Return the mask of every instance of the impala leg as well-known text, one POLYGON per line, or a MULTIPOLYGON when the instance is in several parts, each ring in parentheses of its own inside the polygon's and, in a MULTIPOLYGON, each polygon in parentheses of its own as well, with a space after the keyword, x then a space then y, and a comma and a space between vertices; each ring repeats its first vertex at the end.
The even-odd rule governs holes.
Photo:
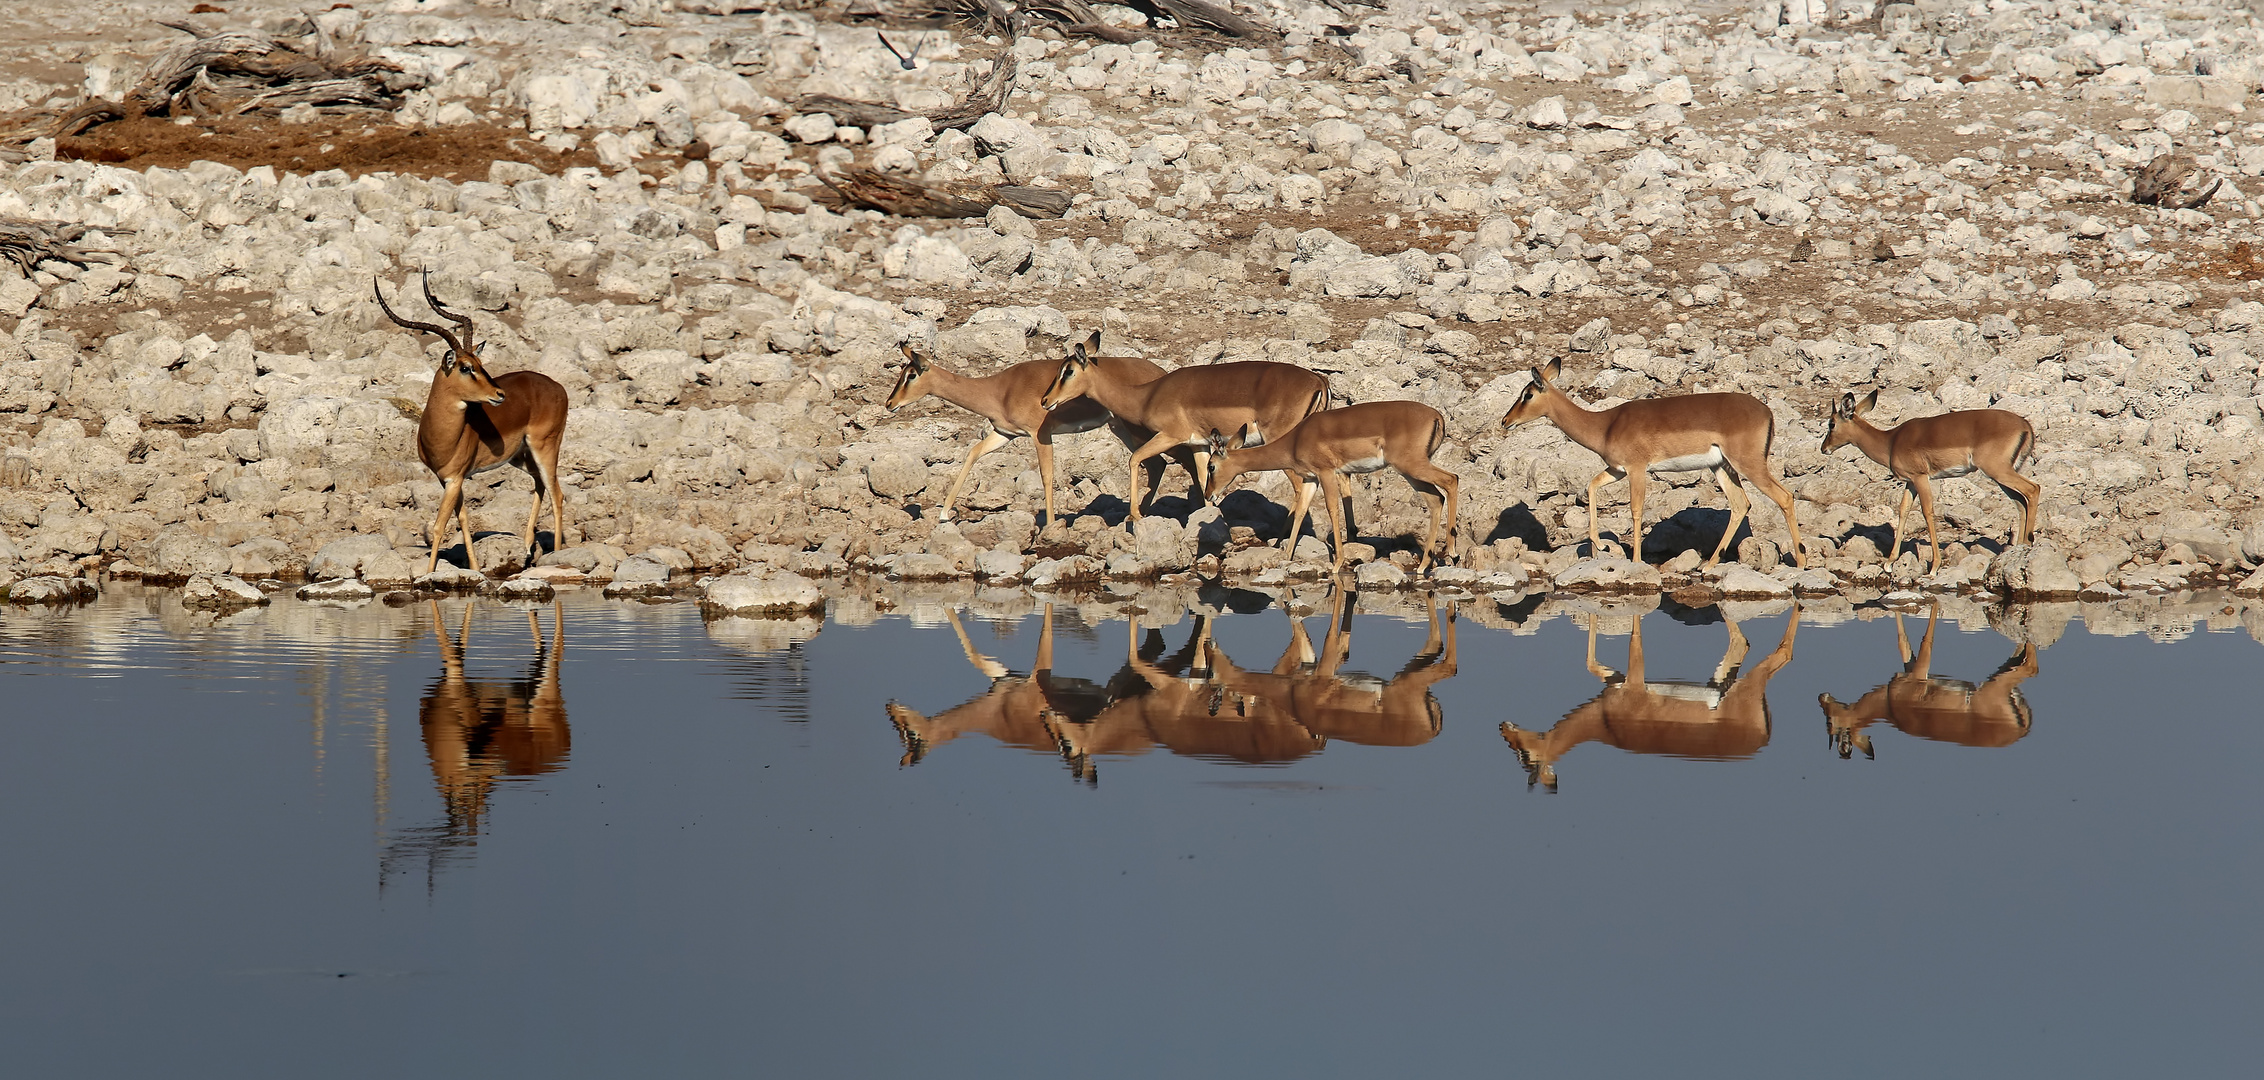
POLYGON ((2014 542, 2023 545, 2033 542, 2040 486, 2007 466, 1983 466, 1984 470, 2010 498, 2020 505, 2021 514, 2014 542))
POLYGON ((1626 472, 1616 467, 1607 467, 1604 471, 1594 476, 1588 488, 1588 509, 1590 520, 1591 542, 1591 557, 1600 547, 1600 538, 1598 498, 1598 490, 1604 483, 1622 478, 1626 472))
POLYGON ((1628 556, 1632 561, 1642 562, 1643 506, 1647 480, 1647 470, 1632 470, 1628 476, 1631 504, 1631 541, 1628 556))
POLYGON ((1034 452, 1041 478, 1043 497, 1044 520, 1040 526, 1041 530, 1051 528, 1058 519, 1054 499, 1054 482, 1055 470, 1051 429, 1042 428, 1033 434, 1034 452))
MULTIPOLYGON (((536 459, 551 496, 554 532, 552 551, 565 546, 563 526, 563 509, 562 486, 558 479, 558 468, 559 440, 553 439, 540 449, 536 459)), ((533 540, 532 531, 530 527, 530 544, 533 540)))
POLYGON ((1427 569, 1431 563, 1433 547, 1437 540, 1442 510, 1446 522, 1447 550, 1439 560, 1444 563, 1446 555, 1454 553, 1458 518, 1457 482, 1452 473, 1434 466, 1409 470, 1405 474, 1416 488, 1425 494, 1427 505, 1434 496, 1438 505, 1429 505, 1432 515, 1424 546, 1423 560, 1418 572, 1427 569))
POLYGON ((1591 674, 1603 682, 1607 683, 1620 673, 1601 664, 1596 657, 1596 642, 1598 635, 1598 616, 1590 616, 1588 627, 1586 655, 1586 665, 1591 674))
POLYGON ((1929 543, 1932 549, 1931 573, 1937 573, 1941 570, 1942 550, 1938 537, 1933 495, 1929 479, 1922 475, 1914 478, 1911 485, 1916 492, 1922 516, 1925 520, 1929 543))
POLYGON ((1323 469, 1318 477, 1322 492, 1322 504, 1330 519, 1333 547, 1332 576, 1341 573, 1345 554, 1346 533, 1338 505, 1343 497, 1342 487, 1338 474, 1332 469, 1323 469))
MULTIPOLYGON (((983 456, 1005 444, 1009 439, 993 428, 976 443, 954 477, 938 514, 938 520, 943 523, 952 520, 953 507, 976 461, 983 456)), ((1049 524, 1051 520, 1050 446, 1041 434, 1040 443, 1041 478, 1046 487, 1049 524)))
POLYGON ((467 561, 469 568, 476 572, 481 572, 477 562, 473 535, 459 485, 456 520, 461 532, 467 552, 467 561))
POLYGON ((1725 465, 1713 469, 1716 481, 1723 491, 1731 513, 1731 517, 1713 553, 1703 564, 1707 567, 1714 566, 1731 543, 1738 528, 1748 517, 1749 500, 1742 489, 1741 483, 1736 473, 1725 465))
POLYGON ((524 535, 528 552, 526 561, 529 566, 533 566, 539 551, 539 542, 536 530, 547 486, 539 463, 529 459, 524 466, 534 482, 534 497, 524 535))
POLYGON ((1729 639, 1725 646, 1725 651, 1715 670, 1711 683, 1718 687, 1731 677, 1749 653, 1749 642, 1736 621, 1724 618, 1724 623, 1727 629, 1729 639))
POLYGON ((1890 564, 1900 556, 1904 535, 1904 525, 1914 497, 1915 487, 1907 483, 1895 516, 1890 550, 1887 554, 1887 560, 1890 564))
POLYGON ((1132 453, 1130 473, 1130 507, 1127 519, 1128 528, 1142 518, 1144 463, 1180 444, 1167 435, 1158 433, 1132 453))
MULTIPOLYGON (((427 573, 436 572, 439 548, 444 541, 451 515, 459 509, 462 496, 462 479, 444 481, 444 488, 438 515, 428 535, 431 552, 427 573)), ((467 559, 473 559, 472 554, 467 543, 467 559)))
POLYGON ((1759 464, 1759 468, 1741 470, 1762 493, 1776 503, 1784 514, 1792 545, 1792 552, 1797 566, 1803 569, 1807 567, 1805 548, 1797 522, 1795 502, 1792 493, 1768 470, 1765 458, 1759 464))
POLYGON ((1299 478, 1292 519, 1285 545, 1287 554, 1294 560, 1296 546, 1309 509, 1314 499, 1318 484, 1317 479, 1309 477, 1299 478))

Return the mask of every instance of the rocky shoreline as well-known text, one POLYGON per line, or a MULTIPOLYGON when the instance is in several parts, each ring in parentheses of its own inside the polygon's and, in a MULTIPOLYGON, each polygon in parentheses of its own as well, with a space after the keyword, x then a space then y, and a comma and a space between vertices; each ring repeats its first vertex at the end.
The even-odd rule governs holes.
MULTIPOLYGON (((2106 3, 1952 5, 1404 4, 1377 11, 1270 2, 1254 11, 1281 34, 1262 43, 1149 26, 1132 8, 1100 7, 1134 42, 925 29, 911 70, 838 12, 725 12, 707 3, 399 1, 317 16, 331 40, 360 42, 419 84, 378 127, 514 138, 530 160, 490 160, 473 177, 202 161, 170 166, 51 159, 59 143, 35 140, 0 170, 0 218, 80 225, 87 259, 0 260, 0 572, 15 599, 67 599, 101 577, 189 583, 202 603, 244 602, 263 580, 354 593, 488 589, 529 598, 574 583, 652 595, 728 571, 717 610, 786 610, 849 578, 964 579, 1025 590, 1218 577, 1273 588, 1326 571, 1315 540, 1282 553, 1287 484, 1257 477, 1213 508, 1168 496, 1137 530, 1121 528, 1124 451, 1103 434, 1064 438, 1057 454, 1070 521, 1040 534, 1035 466, 1021 445, 978 462, 955 524, 932 513, 981 424, 943 403, 883 409, 903 343, 970 374, 1059 351, 1088 334, 1167 366, 1262 358, 1320 369, 1349 400, 1417 399, 1447 415, 1453 437, 1436 459, 1463 479, 1463 563, 1411 581, 1424 507, 1396 476, 1357 486, 1359 585, 1481 593, 1581 588, 1699 598, 1935 593, 2015 598, 2264 590, 2262 303, 2254 302, 2264 123, 2252 123, 2264 38, 2245 9, 2106 3), (379 315, 368 285, 429 265, 437 295, 474 314, 490 370, 539 369, 568 389, 567 527, 531 568, 516 534, 481 537, 478 561, 509 580, 418 576, 440 485, 417 462, 412 436, 437 355, 379 315), (1696 573, 1726 517, 1709 485, 1662 477, 1650 495, 1649 566, 1585 550, 1594 457, 1545 426, 1503 434, 1497 423, 1536 363, 1564 356, 1568 390, 1594 404, 1704 389, 1754 393, 1777 417, 1776 461, 1798 500, 1813 569, 1785 565, 1780 515, 1765 506, 1736 566, 1696 573), (2014 508, 1981 481, 1942 483, 1946 569, 1881 556, 1898 491, 1869 460, 1818 451, 1833 398, 1876 387, 1882 424, 1958 407, 2014 410, 2036 427, 2041 542, 2006 550, 2014 508), (853 164, 959 191, 1008 182, 1069 197, 1063 218, 909 219, 837 204, 820 178, 853 164), (1011 51, 1018 64, 1007 108, 959 131, 917 117, 859 129, 794 104, 827 94, 927 113, 960 100, 1011 51), (2132 204, 2133 174, 2174 154, 2218 187, 2197 207, 2132 204)), ((57 39, 40 12, 14 12, 0 54, 0 111, 103 94, 169 42, 154 4, 93 4, 94 38, 57 39)), ((473 481, 473 522, 515 529, 532 493, 507 469, 473 481)), ((287 39, 315 28, 284 3, 240 2, 225 18, 287 39)), ((277 133, 332 122, 311 109, 274 118, 277 133)), ((1597 512, 1625 523, 1624 487, 1597 512)))

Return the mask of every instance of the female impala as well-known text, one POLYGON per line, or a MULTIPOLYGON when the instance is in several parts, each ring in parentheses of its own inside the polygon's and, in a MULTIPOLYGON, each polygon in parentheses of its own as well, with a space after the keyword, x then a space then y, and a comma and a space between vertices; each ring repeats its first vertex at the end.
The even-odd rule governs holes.
POLYGON ((1595 493, 1608 479, 1629 481, 1633 524, 1632 558, 1641 559, 1642 514, 1647 472, 1711 471, 1730 504, 1731 518, 1706 566, 1714 566, 1747 515, 1749 503, 1740 481, 1747 478, 1784 511, 1796 565, 1807 567, 1792 496, 1769 469, 1768 454, 1773 442, 1774 417, 1761 401, 1742 393, 1707 393, 1631 401, 1612 408, 1592 411, 1581 407, 1552 384, 1561 372, 1561 361, 1552 359, 1546 367, 1533 369, 1531 382, 1501 421, 1505 430, 1542 418, 1552 420, 1568 437, 1602 457, 1607 467, 1590 482, 1588 493, 1592 550, 1601 544, 1595 493))
POLYGON ((1340 475, 1393 467, 1423 494, 1431 514, 1418 572, 1430 566, 1442 508, 1447 524, 1447 554, 1455 553, 1458 533, 1458 481, 1455 474, 1432 463, 1430 457, 1445 440, 1445 421, 1439 411, 1413 400, 1359 403, 1311 415, 1274 441, 1250 447, 1246 428, 1241 449, 1233 449, 1217 430, 1210 431, 1206 496, 1214 501, 1231 481, 1245 472, 1283 470, 1300 481, 1286 546, 1292 552, 1317 484, 1322 492, 1335 549, 1334 570, 1341 570, 1349 505, 1343 505, 1340 475))
MULTIPOLYGON (((435 571, 449 518, 455 515, 461 528, 469 569, 479 570, 468 517, 461 512, 466 477, 509 463, 523 469, 534 479, 535 495, 525 533, 531 563, 537 548, 536 526, 546 489, 553 509, 554 546, 564 543, 562 503, 557 464, 570 402, 559 383, 535 371, 515 371, 491 379, 482 365, 479 349, 439 325, 406 320, 392 312, 375 281, 372 288, 383 313, 398 326, 439 335, 447 346, 429 393, 416 435, 420 459, 445 483, 440 509, 430 535, 432 553, 426 573, 435 571)), ((468 338, 472 330, 472 318, 448 311, 430 294, 428 272, 423 279, 423 292, 433 311, 458 325, 468 338)))
MULTIPOLYGON (((954 479, 938 512, 938 521, 951 521, 954 505, 976 461, 1015 437, 1032 436, 1044 494, 1045 524, 1055 523, 1053 437, 1087 431, 1105 424, 1129 450, 1147 442, 1154 433, 1115 417, 1090 399, 1049 411, 1039 401, 1059 370, 1059 362, 1045 359, 1021 362, 989 376, 963 376, 939 368, 907 344, 902 347, 906 362, 885 407, 894 412, 930 394, 988 419, 991 428, 973 446, 954 479)), ((1141 357, 1110 358, 1142 379, 1160 378, 1164 370, 1141 357)), ((1199 485, 1193 453, 1183 448, 1173 448, 1172 455, 1199 485)), ((1166 463, 1151 458, 1147 469, 1150 487, 1159 486, 1166 463)), ((1097 351, 1100 335, 1095 332, 1086 344, 1097 351)))
POLYGON ((2033 454, 2035 439, 2032 425, 2014 413, 1995 409, 1967 410, 1909 420, 1894 429, 1878 429, 1861 417, 1878 403, 1876 389, 1859 402, 1852 394, 1843 394, 1835 408, 1821 448, 1826 455, 1851 442, 1907 485, 1895 516, 1890 562, 1900 554, 1904 524, 1914 492, 1924 516, 1932 552, 1932 573, 1941 571, 1942 559, 1930 480, 1984 472, 2021 508, 2022 514, 2013 536, 2014 544, 2027 544, 2033 539, 2040 487, 2017 471, 2017 467, 2033 454))
POLYGON ((1140 518, 1142 510, 1141 467, 1145 461, 1173 447, 1207 447, 1207 434, 1214 430, 1242 431, 1254 443, 1278 437, 1328 406, 1328 378, 1294 365, 1262 361, 1245 361, 1179 368, 1152 380, 1122 358, 1089 357, 1082 346, 1075 346, 1040 402, 1048 411, 1064 407, 1081 396, 1094 400, 1116 416, 1155 432, 1132 456, 1129 526, 1140 518))

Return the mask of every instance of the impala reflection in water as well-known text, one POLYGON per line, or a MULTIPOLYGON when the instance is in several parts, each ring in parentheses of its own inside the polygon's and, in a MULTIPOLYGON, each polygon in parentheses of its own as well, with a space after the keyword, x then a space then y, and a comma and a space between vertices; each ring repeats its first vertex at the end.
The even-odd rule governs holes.
POLYGON ((1598 663, 1595 650, 1600 615, 1590 615, 1587 644, 1587 667, 1606 686, 1598 696, 1572 711, 1545 733, 1528 731, 1505 721, 1500 731, 1528 774, 1528 788, 1538 783, 1552 793, 1558 789, 1557 761, 1579 744, 1594 741, 1635 753, 1707 759, 1751 758, 1770 741, 1770 720, 1765 693, 1769 680, 1791 661, 1801 613, 1795 604, 1779 645, 1745 678, 1737 674, 1750 646, 1736 620, 1723 612, 1729 641, 1712 677, 1704 683, 1650 682, 1645 678, 1641 612, 1636 615, 1630 634, 1628 670, 1622 675, 1598 663))
POLYGON ((1966 681, 1933 677, 1929 672, 1940 611, 1937 603, 1930 612, 1920 646, 1913 653, 1899 612, 1893 616, 1904 669, 1851 704, 1843 704, 1827 693, 1819 696, 1832 746, 1844 760, 1859 748, 1867 759, 1874 757, 1873 742, 1864 728, 1881 720, 1907 734, 1931 740, 1976 747, 2006 747, 2028 735, 2033 715, 2018 685, 2039 672, 2036 645, 2027 641, 1979 688, 1966 681))
POLYGON ((388 876, 404 862, 422 858, 430 875, 455 853, 476 843, 497 782, 543 775, 564 767, 572 739, 558 679, 564 650, 562 609, 554 605, 551 639, 546 649, 537 610, 526 611, 532 649, 525 675, 514 679, 471 679, 465 671, 475 604, 465 605, 460 633, 452 640, 437 601, 430 607, 443 668, 419 702, 420 728, 446 818, 442 824, 412 831, 388 846, 380 876, 388 876))
POLYGON ((1037 652, 1029 675, 1018 675, 973 648, 955 611, 946 613, 968 662, 994 681, 989 691, 956 708, 930 716, 894 702, 887 707, 910 766, 961 734, 982 733, 1010 746, 1058 752, 1078 779, 1097 782, 1096 757, 1137 755, 1157 746, 1182 757, 1255 765, 1285 764, 1318 752, 1333 738, 1367 745, 1412 746, 1427 742, 1441 730, 1442 714, 1431 688, 1457 671, 1453 612, 1432 603, 1427 643, 1390 681, 1341 671, 1351 652, 1350 614, 1357 597, 1340 590, 1335 596, 1322 647, 1317 653, 1302 620, 1292 617, 1289 645, 1269 672, 1244 671, 1211 639, 1212 615, 1198 615, 1181 648, 1169 653, 1161 631, 1128 625, 1125 663, 1104 684, 1054 672, 1053 606, 1044 608, 1037 652))
POLYGON ((1453 609, 1426 595, 1428 638, 1392 681, 1338 670, 1351 657, 1351 616, 1358 594, 1337 589, 1321 652, 1316 656, 1302 619, 1291 618, 1292 642, 1270 672, 1247 672, 1238 668, 1214 645, 1210 651, 1214 678, 1237 711, 1277 710, 1315 737, 1375 746, 1415 746, 1431 741, 1442 729, 1443 713, 1431 688, 1457 672, 1456 641, 1453 609))

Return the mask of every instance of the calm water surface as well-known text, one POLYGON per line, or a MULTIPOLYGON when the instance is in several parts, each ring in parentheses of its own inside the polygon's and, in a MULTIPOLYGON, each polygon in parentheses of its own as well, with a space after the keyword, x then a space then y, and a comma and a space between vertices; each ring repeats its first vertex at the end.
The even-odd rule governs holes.
POLYGON ((2016 645, 1973 613, 1892 618, 1823 611, 1628 611, 1478 603, 1453 622, 1426 620, 1421 599, 1363 598, 1343 621, 1323 595, 1300 623, 1279 609, 1204 617, 1151 601, 1138 628, 1119 605, 995 601, 988 616, 929 598, 877 617, 861 601, 835 607, 855 625, 704 623, 696 609, 576 598, 535 608, 469 601, 351 609, 294 603, 220 619, 183 613, 169 593, 116 588, 91 609, 0 613, 0 853, 9 930, 0 981, 13 1076, 1425 1076, 1510 1074, 1733 1076, 2248 1076, 2264 1046, 2259 816, 2256 613, 2196 601, 2166 613, 2088 611, 2041 651, 2016 645))

